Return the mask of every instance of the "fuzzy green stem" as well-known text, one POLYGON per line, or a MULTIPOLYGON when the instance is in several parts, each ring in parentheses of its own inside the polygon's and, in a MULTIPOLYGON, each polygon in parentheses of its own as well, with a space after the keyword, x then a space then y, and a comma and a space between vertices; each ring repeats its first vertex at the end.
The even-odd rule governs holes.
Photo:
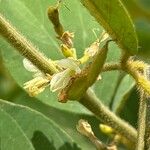
MULTIPOLYGON (((145 100, 146 104, 146 119, 145 126, 146 124, 145 133, 145 150, 150 150, 150 97, 148 94, 145 100)), ((150 82, 150 66, 148 66, 145 70, 145 76, 150 82)))
POLYGON ((42 54, 28 41, 13 27, 12 26, 0 13, 0 35, 4 37, 15 49, 34 64, 34 65, 45 73, 51 74, 51 75, 57 72, 58 72, 55 66, 49 62, 49 60, 42 54))
POLYGON ((102 73, 103 72, 115 70, 121 70, 121 65, 118 63, 108 63, 104 64, 104 65, 102 69, 102 73))
POLYGON ((130 57, 130 55, 126 52, 122 51, 121 59, 120 60, 121 68, 124 70, 128 69, 127 68, 127 63, 130 57))
POLYGON ((123 136, 133 143, 135 144, 137 137, 137 133, 135 129, 127 123, 119 118, 106 107, 105 107, 95 95, 92 91, 93 90, 88 90, 84 97, 80 99, 82 100, 78 101, 89 110, 95 114, 98 118, 99 119, 104 123, 110 126, 123 136))
POLYGON ((150 95, 150 81, 143 75, 138 72, 137 71, 132 65, 132 64, 129 63, 131 62, 127 63, 126 68, 123 68, 124 70, 125 71, 131 75, 135 80, 138 86, 143 89, 146 94, 150 95))
POLYGON ((140 96, 140 103, 139 108, 138 123, 138 137, 137 141, 136 150, 144 150, 145 140, 144 142, 145 130, 146 115, 146 104, 145 95, 143 91, 141 91, 140 96))
POLYGON ((139 64, 139 61, 135 61, 129 60, 130 56, 126 53, 123 53, 122 56, 121 60, 120 64, 121 62, 121 67, 123 71, 127 72, 129 74, 134 78, 136 82, 139 87, 143 88, 143 89, 145 93, 150 95, 150 82, 148 79, 147 80, 145 76, 140 73, 139 73, 137 69, 139 68, 140 69, 144 69, 147 65, 147 64, 140 62, 139 64), (137 63, 137 67, 135 67, 136 65, 137 63))
POLYGON ((145 136, 145 150, 150 150, 150 98, 147 98, 146 101, 147 105, 146 114, 146 123, 145 136))

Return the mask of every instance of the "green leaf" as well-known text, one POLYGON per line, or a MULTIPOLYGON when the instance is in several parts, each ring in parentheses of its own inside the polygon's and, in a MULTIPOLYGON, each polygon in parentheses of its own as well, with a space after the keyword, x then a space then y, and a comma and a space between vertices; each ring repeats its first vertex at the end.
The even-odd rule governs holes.
POLYGON ((90 11, 91 15, 95 17, 95 18, 105 29, 116 42, 119 46, 121 48, 125 51, 132 55, 136 54, 137 52, 137 39, 135 31, 135 29, 128 13, 127 12, 127 11, 123 5, 120 0, 81 0, 81 1, 86 8, 90 11))
POLYGON ((122 80, 121 83, 120 83, 116 93, 114 99, 113 98, 112 110, 118 114, 121 110, 119 109, 123 109, 124 105, 125 105, 126 101, 129 97, 129 96, 132 91, 134 86, 135 86, 135 82, 131 76, 130 75, 126 75, 122 80))
POLYGON ((139 103, 139 96, 137 92, 137 90, 138 89, 134 88, 129 97, 127 98, 129 99, 126 99, 124 107, 123 107, 119 113, 119 116, 123 119, 127 121, 133 126, 136 128, 137 128, 138 111, 139 103))
POLYGON ((19 96, 13 100, 15 103, 30 107, 31 108, 42 113, 49 118, 55 122, 59 127, 60 128, 70 135, 75 142, 83 149, 86 149, 95 150, 95 146, 90 142, 88 138, 85 137, 78 133, 75 126, 79 120, 80 119, 84 119, 88 121, 91 125, 94 132, 95 133, 96 133, 98 138, 105 141, 106 139, 106 137, 100 132, 99 127, 99 120, 95 119, 97 118, 91 115, 87 115, 75 113, 70 112, 62 110, 46 105, 42 103, 38 100, 34 98, 30 98, 26 93, 22 92, 21 92, 19 96))
MULTIPOLYGON (((92 88, 93 88, 96 94, 101 100, 105 105, 109 106, 112 100, 113 94, 114 96, 115 89, 117 82, 120 73, 117 71, 112 71, 108 72, 102 72, 101 75, 102 79, 97 81, 96 82, 93 86, 92 88), (111 81, 113 82, 110 82, 111 81)), ((116 45, 114 43, 110 43, 109 46, 109 51, 107 57, 107 61, 108 63, 115 62, 119 61, 120 56, 120 52, 116 45)))
POLYGON ((135 87, 135 82, 131 76, 127 75, 125 75, 120 81, 115 92, 113 98, 112 96, 111 107, 112 111, 135 127, 136 129, 138 114, 138 101, 139 97, 136 92, 135 87))
POLYGON ((101 80, 96 82, 93 87, 94 90, 97 96, 102 100, 105 105, 109 106, 110 102, 111 104, 112 97, 114 93, 115 88, 117 83, 117 81, 119 77, 119 72, 117 71, 113 71, 115 72, 105 72, 101 74, 102 78, 101 80), (114 81, 112 82, 110 84, 110 81, 114 81))
POLYGON ((132 18, 135 20, 139 18, 144 18, 149 20, 150 16, 150 13, 142 7, 140 3, 139 4, 138 0, 122 0, 123 4, 124 3, 128 10, 132 18))
MULTIPOLYGON (((68 149, 73 150, 79 150, 78 146, 74 143, 70 135, 62 130, 51 120, 42 114, 34 110, 27 107, 16 104, 15 104, 0 100, 0 108, 6 111, 18 124, 20 128, 21 128, 28 139, 29 141, 30 139, 35 149, 38 150, 44 149, 45 150, 53 149, 68 150, 68 149)), ((21 139, 18 139, 18 143, 22 141, 21 139)), ((7 124, 9 125, 9 123, 8 123, 4 123, 7 128, 7 124)), ((9 129, 5 128, 6 129, 2 131, 6 131, 9 129)), ((5 120, 3 117, 2 120, 5 120)), ((16 147, 13 148, 16 149, 16 147)))
POLYGON ((149 11, 150 5, 150 1, 148 0, 135 0, 138 1, 140 5, 148 11, 149 11))
POLYGON ((139 43, 140 47, 139 49, 138 56, 140 57, 149 63, 150 61, 150 50, 149 52, 150 46, 150 41, 149 43, 150 39, 150 26, 149 22, 148 22, 143 19, 140 19, 136 21, 136 26, 139 39, 139 43))
POLYGON ((3 108, 0 108, 0 121, 1 119, 0 128, 0 146, 1 150, 16 150, 14 149, 19 150, 19 149, 26 150, 34 150, 34 149, 30 141, 26 136, 23 131, 20 127, 19 125, 13 117, 6 112, 5 111, 3 108))
POLYGON ((141 58, 148 62, 149 62, 149 58, 150 54, 149 50, 150 48, 150 42, 149 44, 150 38, 150 12, 148 8, 148 11, 145 7, 149 6, 149 2, 145 2, 143 1, 139 2, 139 0, 122 0, 122 1, 126 6, 131 15, 131 16, 134 20, 135 25, 137 34, 138 35, 139 45, 138 53, 137 55, 141 58), (144 8, 142 5, 142 2, 144 5, 144 3, 146 4, 144 8))

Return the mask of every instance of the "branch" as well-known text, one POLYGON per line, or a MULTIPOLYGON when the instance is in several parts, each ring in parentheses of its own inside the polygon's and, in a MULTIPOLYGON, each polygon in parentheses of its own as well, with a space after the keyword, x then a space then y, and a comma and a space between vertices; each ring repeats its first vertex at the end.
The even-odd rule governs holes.
POLYGON ((0 13, 0 35, 4 37, 18 52, 29 60, 39 69, 43 72, 45 73, 52 74, 58 72, 56 68, 53 64, 49 63, 49 60, 42 54, 28 41, 7 21, 0 13))
MULTIPOLYGON (((150 150, 150 96, 148 95, 145 100, 146 106, 146 119, 145 126, 146 124, 145 133, 145 150, 150 150)), ((145 75, 148 80, 150 80, 150 66, 148 66, 145 70, 145 75)))
POLYGON ((130 141, 135 144, 137 136, 137 133, 135 129, 127 123, 119 118, 106 107, 101 103, 101 102, 95 95, 92 91, 93 90, 88 90, 84 97, 80 99, 82 100, 78 101, 89 110, 94 113, 97 117, 99 119, 104 123, 110 126, 114 129, 119 133, 129 140, 130 141))
POLYGON ((147 106, 146 111, 146 123, 145 136, 145 150, 150 150, 150 97, 146 99, 147 106))
POLYGON ((139 108, 138 123, 138 137, 137 141, 136 150, 144 150, 145 140, 144 142, 145 130, 146 116, 146 105, 147 107, 146 103, 145 94, 141 89, 140 94, 140 101, 139 108))
POLYGON ((108 63, 104 64, 104 65, 102 69, 102 72, 110 71, 115 70, 121 70, 122 69, 120 64, 118 63, 108 63))
POLYGON ((150 80, 149 80, 142 74, 136 70, 136 66, 135 68, 133 64, 132 66, 132 61, 128 61, 127 63, 126 61, 125 68, 124 66, 123 70, 132 76, 135 80, 138 86, 144 90, 145 94, 146 94, 150 95, 150 80))
MULTIPOLYGON (((139 87, 141 94, 140 102, 139 113, 138 130, 138 135, 137 150, 150 150, 150 109, 149 111, 150 105, 150 98, 149 94, 147 95, 144 91, 144 90, 139 87)), ((150 81, 150 66, 146 66, 148 67, 145 67, 144 71, 144 75, 145 79, 148 79, 146 80, 150 81)))

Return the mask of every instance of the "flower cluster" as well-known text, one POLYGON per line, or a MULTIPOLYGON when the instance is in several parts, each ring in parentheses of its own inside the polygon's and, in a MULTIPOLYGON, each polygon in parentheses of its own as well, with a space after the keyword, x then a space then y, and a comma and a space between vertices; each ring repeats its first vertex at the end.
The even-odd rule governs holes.
POLYGON ((30 96, 34 96, 42 92, 48 86, 50 86, 50 90, 53 92, 58 91, 66 87, 70 79, 70 77, 77 73, 80 73, 81 70, 80 70, 78 61, 75 60, 71 58, 67 58, 54 62, 60 67, 62 71, 58 73, 57 73, 52 76, 48 74, 44 74, 39 71, 29 60, 25 59, 23 61, 24 67, 30 72, 34 73, 34 79, 33 79, 29 81, 24 84, 24 88, 29 92, 30 96))
POLYGON ((75 74, 80 74, 81 70, 79 66, 81 64, 85 63, 89 59, 95 55, 99 49, 99 45, 108 38, 108 34, 106 33, 102 33, 101 39, 98 39, 87 48, 85 50, 83 57, 79 59, 78 60, 76 56, 76 52, 75 48, 72 47, 73 43, 72 44, 73 33, 69 34, 68 30, 67 32, 64 32, 63 37, 60 39, 64 42, 63 43, 61 46, 61 50, 63 54, 66 58, 64 59, 59 60, 55 61, 50 61, 53 63, 59 68, 59 72, 52 75, 42 73, 39 69, 34 66, 29 60, 25 59, 23 61, 24 67, 30 72, 34 73, 33 77, 35 77, 33 79, 29 81, 24 84, 24 87, 28 92, 30 96, 34 96, 44 91, 45 88, 49 86, 51 91, 53 92, 60 91, 65 88, 68 84, 72 76, 77 75, 75 74))

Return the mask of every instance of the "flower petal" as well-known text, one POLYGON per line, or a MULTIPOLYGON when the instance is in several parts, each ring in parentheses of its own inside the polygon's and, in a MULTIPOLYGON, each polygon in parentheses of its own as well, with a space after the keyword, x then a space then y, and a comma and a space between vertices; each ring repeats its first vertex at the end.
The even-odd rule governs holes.
POLYGON ((72 58, 68 58, 66 59, 62 59, 57 62, 57 64, 61 67, 68 69, 69 68, 71 70, 73 70, 78 73, 81 71, 79 67, 79 65, 77 61, 78 60, 70 59, 72 58))
POLYGON ((42 92, 42 90, 43 92, 45 88, 49 85, 49 81, 51 81, 46 77, 37 77, 25 83, 24 84, 24 90, 25 88, 28 92, 30 96, 34 96, 42 92))
POLYGON ((38 72, 39 71, 29 60, 25 58, 24 60, 23 58, 23 64, 26 70, 28 70, 30 72, 38 72))
POLYGON ((50 85, 50 90, 53 92, 60 90, 66 87, 70 79, 70 75, 71 71, 70 69, 67 69, 63 71, 54 75, 51 80, 50 85))
POLYGON ((73 59, 69 58, 65 59, 62 59, 57 62, 58 65, 62 67, 67 69, 68 68, 72 70, 75 70, 78 66, 77 61, 73 59))

